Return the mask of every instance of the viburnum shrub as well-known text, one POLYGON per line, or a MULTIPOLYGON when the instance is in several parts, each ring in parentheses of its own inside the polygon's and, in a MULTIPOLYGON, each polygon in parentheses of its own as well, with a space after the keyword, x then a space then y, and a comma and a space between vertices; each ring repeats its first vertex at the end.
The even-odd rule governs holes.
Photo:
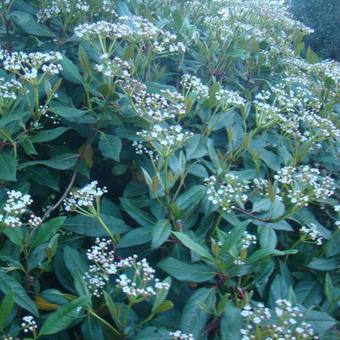
POLYGON ((0 100, 0 335, 2 339, 52 339, 201 340, 338 339, 337 321, 340 297, 338 284, 340 205, 338 198, 340 66, 332 60, 323 61, 302 41, 312 30, 293 19, 286 4, 280 0, 133 0, 129 1, 111 0, 1 0, 0 100))

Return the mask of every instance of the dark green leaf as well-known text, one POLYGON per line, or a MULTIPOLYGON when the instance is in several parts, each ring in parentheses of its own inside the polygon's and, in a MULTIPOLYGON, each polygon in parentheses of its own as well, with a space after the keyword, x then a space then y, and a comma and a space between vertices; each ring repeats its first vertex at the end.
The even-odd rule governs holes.
POLYGON ((46 27, 45 25, 37 23, 37 22, 33 16, 26 12, 18 11, 13 11, 9 14, 11 19, 23 32, 37 36, 48 37, 55 37, 55 34, 46 27))
POLYGON ((213 305, 215 298, 215 291, 212 289, 204 288, 200 288, 194 292, 188 300, 185 305, 183 311, 181 321, 181 331, 185 333, 192 333, 195 339, 199 339, 203 334, 206 324, 209 318, 209 309, 213 305))
POLYGON ((39 143, 44 142, 51 141, 57 138, 63 134, 65 132, 71 128, 63 127, 57 127, 57 128, 46 130, 42 130, 40 131, 36 134, 31 137, 31 142, 34 143, 39 143))
POLYGON ((99 140, 98 146, 104 157, 110 159, 117 161, 119 161, 119 156, 121 151, 122 145, 121 140, 119 137, 102 133, 99 140))
POLYGON ((214 270, 209 267, 205 265, 197 264, 189 264, 171 257, 169 257, 166 259, 161 261, 158 265, 158 267, 166 272, 171 276, 175 278, 180 281, 194 282, 198 283, 207 281, 213 278, 215 274, 214 270))
POLYGON ((38 316, 38 311, 36 305, 32 299, 28 296, 25 290, 19 282, 11 276, 0 270, 0 290, 5 294, 9 294, 13 291, 13 298, 15 303, 24 309, 36 316, 38 316))
POLYGON ((153 226, 152 231, 152 249, 155 249, 161 246, 168 238, 171 232, 172 227, 168 219, 161 219, 153 226))
POLYGON ((179 209, 182 210, 189 208, 191 206, 197 205, 201 202, 200 201, 204 196, 206 192, 206 188, 202 185, 197 185, 193 186, 188 190, 182 194, 178 196, 177 201, 176 199, 176 204, 179 209))
POLYGON ((72 322, 83 317, 83 308, 90 303, 90 297, 81 297, 60 307, 57 311, 56 311, 49 315, 39 332, 39 336, 46 335, 54 334, 64 330, 68 328, 72 322))
POLYGON ((229 302, 225 307, 223 315, 221 319, 220 329, 221 333, 221 339, 226 340, 239 340, 241 339, 241 335, 240 330, 242 328, 243 322, 240 312, 242 311, 233 304, 234 303, 229 302))
POLYGON ((53 218, 49 220, 41 225, 39 227, 33 236, 31 243, 31 247, 35 247, 41 244, 49 241, 52 236, 54 236, 64 223, 66 219, 67 218, 62 216, 62 217, 53 218))
MULTIPOLYGON (((65 223, 63 228, 76 234, 81 235, 96 237, 103 237, 108 236, 105 230, 95 218, 88 217, 81 215, 77 215, 68 218, 65 223)), ((120 234, 125 232, 131 229, 122 220, 112 216, 101 214, 101 217, 104 221, 113 234, 120 234)))
POLYGON ((2 332, 4 328, 5 323, 11 312, 14 304, 14 298, 12 290, 11 292, 7 293, 7 294, 2 301, 0 305, 0 331, 2 332))
POLYGON ((16 181, 16 169, 17 163, 15 158, 14 155, 9 154, 2 151, 0 154, 0 180, 7 181, 16 181))

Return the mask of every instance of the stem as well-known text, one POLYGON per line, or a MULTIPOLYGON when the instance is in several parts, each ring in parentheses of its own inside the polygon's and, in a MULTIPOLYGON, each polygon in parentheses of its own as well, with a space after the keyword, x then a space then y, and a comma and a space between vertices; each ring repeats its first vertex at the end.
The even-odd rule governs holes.
POLYGON ((219 211, 219 213, 218 217, 216 221, 216 223, 214 227, 214 233, 218 228, 222 219, 223 212, 221 211, 219 211))
MULTIPOLYGON (((297 245, 301 243, 303 241, 300 239, 296 241, 289 249, 294 249, 297 245)), ((284 263, 286 264, 288 260, 289 255, 288 253, 285 257, 285 259, 284 263)))
POLYGON ((119 336, 119 339, 122 339, 121 334, 110 324, 105 320, 99 316, 93 311, 89 309, 88 308, 88 313, 90 314, 95 318, 102 323, 114 333, 119 336))
POLYGON ((111 231, 101 217, 99 213, 97 215, 96 213, 96 218, 98 221, 108 234, 112 240, 114 244, 117 244, 118 242, 115 237, 112 233, 111 231))

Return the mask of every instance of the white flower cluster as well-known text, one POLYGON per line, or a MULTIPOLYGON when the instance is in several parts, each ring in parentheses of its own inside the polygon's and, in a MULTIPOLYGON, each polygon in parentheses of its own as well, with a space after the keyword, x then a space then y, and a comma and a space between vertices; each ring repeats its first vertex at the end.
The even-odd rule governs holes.
POLYGON ((193 334, 189 333, 189 334, 182 333, 182 332, 178 330, 174 332, 169 332, 169 334, 173 340, 194 340, 194 338, 193 334))
POLYGON ((72 17, 77 17, 88 12, 90 8, 90 5, 88 1, 81 0, 77 0, 74 5, 70 0, 48 0, 44 7, 39 10, 37 14, 37 22, 43 23, 60 15, 68 15, 72 14, 72 17))
POLYGON ((248 197, 246 193, 249 189, 248 182, 244 180, 240 180, 237 175, 230 174, 226 174, 220 182, 214 175, 204 180, 207 187, 208 200, 222 208, 222 210, 229 212, 236 207, 235 204, 242 206, 243 202, 247 201, 248 197))
POLYGON ((175 118, 179 116, 185 115, 186 109, 183 96, 179 93, 168 90, 161 90, 161 94, 155 93, 148 93, 144 87, 139 86, 137 91, 136 89, 130 99, 133 101, 133 106, 139 115, 143 117, 151 122, 159 123, 166 120, 175 118))
POLYGON ((105 39, 106 38, 113 40, 124 38, 128 38, 131 33, 131 30, 129 26, 125 24, 119 23, 112 23, 104 20, 93 23, 86 23, 75 27, 74 32, 77 37, 87 40, 95 40, 99 38, 105 39))
POLYGON ((152 24, 151 22, 144 18, 136 16, 120 16, 115 23, 113 23, 106 21, 99 21, 95 23, 85 24, 80 25, 75 28, 75 34, 77 37, 92 41, 98 39, 98 38, 103 39, 107 38, 112 40, 121 39, 132 42, 140 43, 144 45, 149 44, 154 47, 155 51, 159 53, 174 52, 185 52, 185 45, 181 42, 177 42, 177 36, 159 28, 152 24))
POLYGON ((229 90, 223 89, 221 89, 215 93, 215 98, 219 101, 220 101, 223 107, 237 106, 241 106, 245 105, 245 99, 240 96, 237 92, 229 90))
POLYGON ((205 6, 196 1, 199 13, 203 20, 205 29, 210 36, 210 41, 225 41, 230 42, 236 31, 240 41, 248 41, 267 42, 260 52, 266 51, 266 58, 270 59, 272 55, 285 55, 290 48, 289 43, 292 32, 301 31, 305 34, 310 34, 312 30, 293 19, 284 1, 270 0, 226 0, 222 1, 211 1, 205 6))
POLYGON ((205 85, 204 86, 202 82, 198 77, 188 74, 184 74, 182 77, 181 81, 181 85, 185 91, 185 92, 190 93, 192 93, 196 98, 197 99, 205 99, 209 98, 209 87, 205 85))
POLYGON ((21 324, 21 328, 23 329, 24 333, 33 332, 37 329, 37 325, 36 321, 35 321, 33 316, 25 316, 22 318, 23 322, 21 324))
POLYGON ((90 248, 87 252, 87 258, 95 263, 89 267, 89 271, 84 274, 83 278, 86 283, 88 288, 94 296, 100 297, 104 288, 109 281, 109 275, 115 274, 117 272, 116 267, 114 263, 114 252, 112 248, 112 241, 110 240, 96 238, 95 245, 90 248))
POLYGON ((6 226, 11 227, 18 227, 22 226, 23 222, 21 220, 21 216, 27 212, 27 209, 33 202, 29 194, 24 194, 18 191, 11 190, 7 192, 8 197, 5 204, 3 208, 4 215, 0 214, 0 223, 2 223, 6 226))
POLYGON ((162 282, 154 276, 155 270, 150 266, 145 258, 139 261, 137 260, 138 256, 137 255, 133 255, 116 263, 117 269, 127 269, 125 273, 121 274, 116 280, 116 283, 120 286, 122 290, 128 297, 137 298, 142 297, 147 298, 151 296, 156 296, 161 291, 170 289, 170 285, 162 282), (129 269, 133 269, 133 275, 130 274, 129 269))
POLYGON ((308 206, 309 203, 313 201, 326 199, 335 193, 334 181, 330 176, 321 177, 319 169, 310 167, 306 165, 298 168, 289 166, 280 169, 274 177, 282 186, 280 191, 280 195, 286 197, 292 205, 299 207, 308 206))
POLYGON ((256 236, 251 234, 246 231, 245 231, 241 239, 241 245, 242 243, 241 249, 248 249, 252 244, 256 244, 257 240, 256 236))
POLYGON ((29 82, 37 80, 39 74, 44 75, 53 75, 58 74, 63 69, 59 61, 62 60, 62 55, 58 52, 34 52, 30 53, 20 52, 10 52, 3 51, 0 54, 0 60, 2 61, 4 69, 15 74, 22 79, 29 82))
POLYGON ((240 256, 237 256, 234 260, 234 262, 233 260, 234 265, 239 266, 243 265, 245 263, 244 259, 240 256))
POLYGON ((268 187, 269 183, 268 180, 261 178, 254 178, 253 181, 254 186, 258 192, 260 196, 269 196, 268 191, 268 187))
POLYGON ((285 135, 297 138, 303 142, 310 142, 315 143, 323 140, 340 138, 340 131, 332 120, 332 114, 324 115, 319 113, 322 107, 323 103, 322 87, 316 82, 302 73, 298 75, 288 76, 278 84, 271 87, 271 91, 265 90, 256 95, 254 102, 256 113, 256 123, 259 128, 267 128, 275 126, 281 130, 285 135))
POLYGON ((115 57, 111 60, 108 54, 104 54, 100 56, 101 60, 101 64, 96 64, 95 66, 95 70, 103 74, 108 77, 113 78, 129 79, 130 78, 130 74, 129 72, 131 67, 127 61, 124 61, 118 57, 115 57))
POLYGON ((181 42, 176 42, 177 36, 165 30, 159 28, 154 25, 146 19, 138 16, 126 16, 124 17, 119 17, 118 22, 128 25, 131 29, 131 33, 128 39, 137 42, 144 42, 149 41, 153 45, 155 49, 158 53, 171 52, 180 52, 185 53, 185 45, 181 42))
POLYGON ((114 251, 109 249, 112 247, 112 241, 110 240, 96 238, 94 246, 87 250, 87 258, 92 261, 98 266, 106 273, 110 275, 117 273, 116 266, 112 263, 114 263, 114 251))
MULTIPOLYGON (((179 125, 175 125, 167 127, 159 125, 155 125, 149 130, 143 130, 136 133, 146 142, 147 142, 156 153, 164 157, 168 157, 172 154, 177 150, 183 147, 186 142, 193 136, 193 133, 182 130, 184 129, 179 125)), ((153 155, 153 152, 150 154, 150 150, 144 146, 142 142, 135 141, 133 144, 136 150, 136 154, 142 154, 143 152, 153 155)))
MULTIPOLYGON (((13 340, 15 339, 11 336, 6 334, 3 334, 3 340, 13 340)), ((15 340, 18 340, 16 337, 15 340)))
POLYGON ((300 232, 302 235, 303 239, 306 239, 316 243, 317 245, 321 245, 323 241, 324 237, 321 234, 317 229, 316 225, 313 223, 312 223, 308 226, 304 226, 300 228, 300 232))
POLYGON ((22 84, 18 81, 14 79, 5 80, 5 79, 1 77, 0 80, 0 103, 4 102, 7 100, 11 101, 17 99, 18 94, 23 92, 23 88, 22 84))
POLYGON ((242 340, 246 340, 257 339, 259 336, 264 339, 287 339, 291 340, 310 339, 318 339, 311 325, 303 321, 303 315, 298 307, 294 306, 288 301, 284 299, 280 299, 276 301, 276 305, 273 312, 264 306, 264 304, 259 303, 254 307, 247 305, 242 310, 241 314, 247 321, 247 327, 241 330, 242 340))
POLYGON ((85 209, 93 206, 96 201, 104 194, 107 193, 106 187, 100 188, 97 187, 98 183, 97 181, 93 181, 84 187, 74 192, 70 192, 69 197, 64 200, 64 207, 66 211, 77 211, 85 209))
POLYGON ((87 258, 95 263, 89 267, 89 271, 84 274, 84 279, 93 295, 100 297, 103 289, 109 281, 111 275, 117 275, 116 282, 117 286, 121 288, 122 292, 130 298, 146 298, 157 295, 160 291, 169 289, 171 287, 166 283, 162 283, 154 276, 155 270, 151 268, 146 259, 138 260, 138 256, 134 255, 127 258, 116 261, 112 247, 112 241, 97 238, 95 246, 87 251, 87 258))
POLYGON ((340 80, 340 63, 337 61, 333 60, 329 60, 327 61, 323 61, 318 63, 312 64, 310 68, 312 72, 317 74, 321 77, 327 77, 332 79, 338 87, 340 80))

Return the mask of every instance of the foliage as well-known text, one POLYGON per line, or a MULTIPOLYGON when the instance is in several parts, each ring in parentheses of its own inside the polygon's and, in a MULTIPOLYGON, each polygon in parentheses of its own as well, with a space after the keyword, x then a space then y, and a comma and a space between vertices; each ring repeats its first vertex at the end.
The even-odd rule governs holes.
POLYGON ((0 332, 3 339, 154 339, 336 339, 340 295, 338 285, 339 240, 338 165, 339 64, 332 61, 323 62, 309 47, 305 59, 300 56, 304 48, 303 38, 312 31, 292 18, 282 1, 266 0, 165 1, 49 0, 1 0, 0 106, 0 332))
POLYGON ((340 8, 337 0, 292 0, 291 10, 294 15, 305 24, 311 27, 316 31, 306 39, 306 43, 309 45, 321 55, 325 58, 332 58, 338 60, 340 59, 340 40, 339 36, 340 32, 340 24, 338 19, 340 14, 340 8))

